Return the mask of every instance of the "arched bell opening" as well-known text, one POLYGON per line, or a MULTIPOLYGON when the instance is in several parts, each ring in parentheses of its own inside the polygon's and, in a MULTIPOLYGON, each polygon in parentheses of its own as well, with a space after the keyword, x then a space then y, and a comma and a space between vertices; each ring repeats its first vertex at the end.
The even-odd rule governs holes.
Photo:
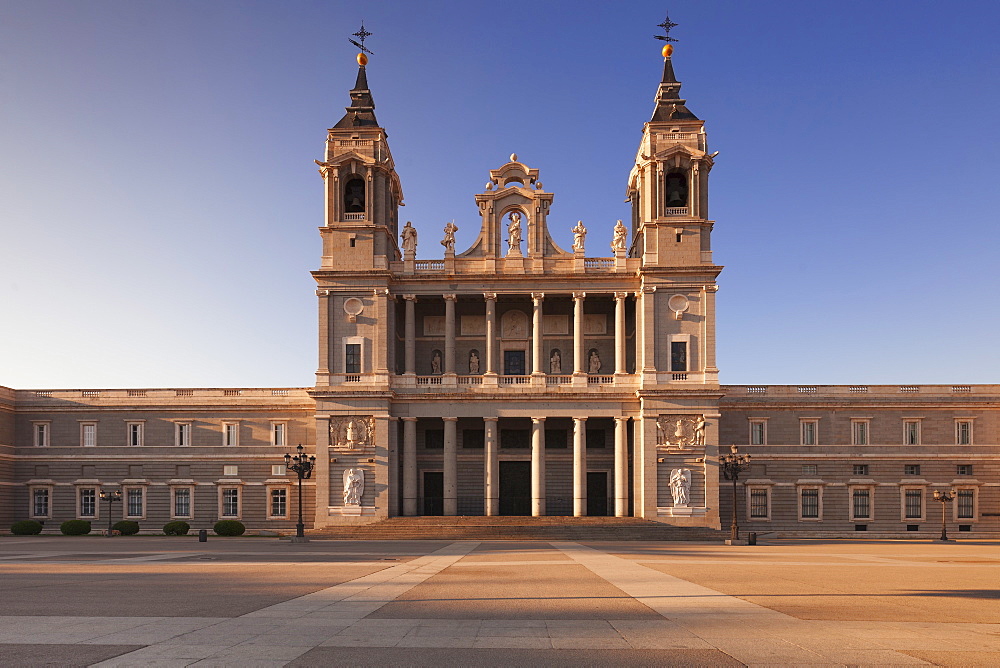
POLYGON ((344 188, 344 213, 365 213, 365 182, 360 176, 352 175, 345 181, 344 188))
POLYGON ((669 209, 672 208, 684 208, 688 207, 689 195, 689 180, 687 172, 681 169, 673 169, 664 177, 664 207, 669 209))

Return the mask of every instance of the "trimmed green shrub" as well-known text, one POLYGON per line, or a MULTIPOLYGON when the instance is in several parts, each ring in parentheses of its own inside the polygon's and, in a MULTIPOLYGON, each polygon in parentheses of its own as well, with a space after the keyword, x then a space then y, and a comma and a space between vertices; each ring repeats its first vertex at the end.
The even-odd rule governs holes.
POLYGON ((89 521, 76 519, 63 522, 60 526, 60 530, 62 534, 70 536, 81 535, 85 535, 91 533, 91 522, 89 521))
POLYGON ((11 533, 15 535, 36 535, 41 533, 43 526, 40 522, 33 520, 23 520, 14 523, 11 527, 11 533))
POLYGON ((174 535, 176 536, 187 535, 190 529, 189 523, 182 521, 172 521, 163 526, 163 533, 166 535, 174 535))
POLYGON ((235 520, 221 520, 214 524, 213 530, 216 534, 222 536, 239 536, 245 533, 246 527, 242 522, 235 520))
POLYGON ((122 535, 133 535, 138 533, 140 529, 139 525, 137 522, 129 520, 122 520, 115 523, 112 528, 113 531, 118 531, 122 535))

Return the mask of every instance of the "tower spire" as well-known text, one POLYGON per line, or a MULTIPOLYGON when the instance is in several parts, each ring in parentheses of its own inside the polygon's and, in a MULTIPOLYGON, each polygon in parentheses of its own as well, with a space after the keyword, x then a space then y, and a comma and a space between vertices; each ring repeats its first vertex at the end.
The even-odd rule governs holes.
POLYGON ((684 106, 686 101, 680 97, 681 83, 677 80, 672 63, 673 43, 678 41, 669 35, 671 29, 678 25, 670 20, 668 15, 662 23, 657 25, 664 29, 664 35, 654 35, 655 39, 666 42, 661 50, 664 60, 663 74, 655 102, 656 103, 651 122, 679 120, 698 120, 696 116, 684 106))
POLYGON ((350 91, 351 105, 345 108, 347 113, 334 127, 339 128, 370 127, 380 127, 374 113, 375 105, 368 83, 365 69, 368 62, 368 54, 375 54, 364 45, 364 40, 373 34, 366 30, 362 22, 360 30, 354 34, 361 42, 348 38, 351 43, 361 49, 356 57, 359 67, 355 87, 350 91))

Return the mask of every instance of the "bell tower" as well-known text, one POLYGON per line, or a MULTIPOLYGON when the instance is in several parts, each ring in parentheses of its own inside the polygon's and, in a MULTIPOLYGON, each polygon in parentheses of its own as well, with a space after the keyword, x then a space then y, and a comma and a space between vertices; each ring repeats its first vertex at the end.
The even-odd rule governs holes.
POLYGON ((325 225, 320 229, 323 239, 322 268, 346 270, 387 270, 389 261, 399 259, 398 238, 398 207, 403 205, 402 190, 387 141, 387 134, 375 117, 375 104, 367 81, 366 66, 369 58, 362 51, 357 57, 359 68, 355 85, 350 92, 350 103, 343 118, 328 130, 324 160, 316 162, 325 184, 325 225))

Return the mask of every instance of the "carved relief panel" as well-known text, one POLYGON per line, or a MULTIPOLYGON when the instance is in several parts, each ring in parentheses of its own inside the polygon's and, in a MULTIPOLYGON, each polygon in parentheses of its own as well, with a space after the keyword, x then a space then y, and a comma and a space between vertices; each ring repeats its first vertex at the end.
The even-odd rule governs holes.
POLYGON ((657 445, 673 449, 685 450, 705 446, 705 438, 706 424, 704 416, 698 415, 660 415, 656 421, 657 437, 657 445))
POLYGON ((365 448, 374 444, 374 418, 370 416, 347 416, 343 417, 330 417, 330 443, 335 447, 353 449, 365 448))

